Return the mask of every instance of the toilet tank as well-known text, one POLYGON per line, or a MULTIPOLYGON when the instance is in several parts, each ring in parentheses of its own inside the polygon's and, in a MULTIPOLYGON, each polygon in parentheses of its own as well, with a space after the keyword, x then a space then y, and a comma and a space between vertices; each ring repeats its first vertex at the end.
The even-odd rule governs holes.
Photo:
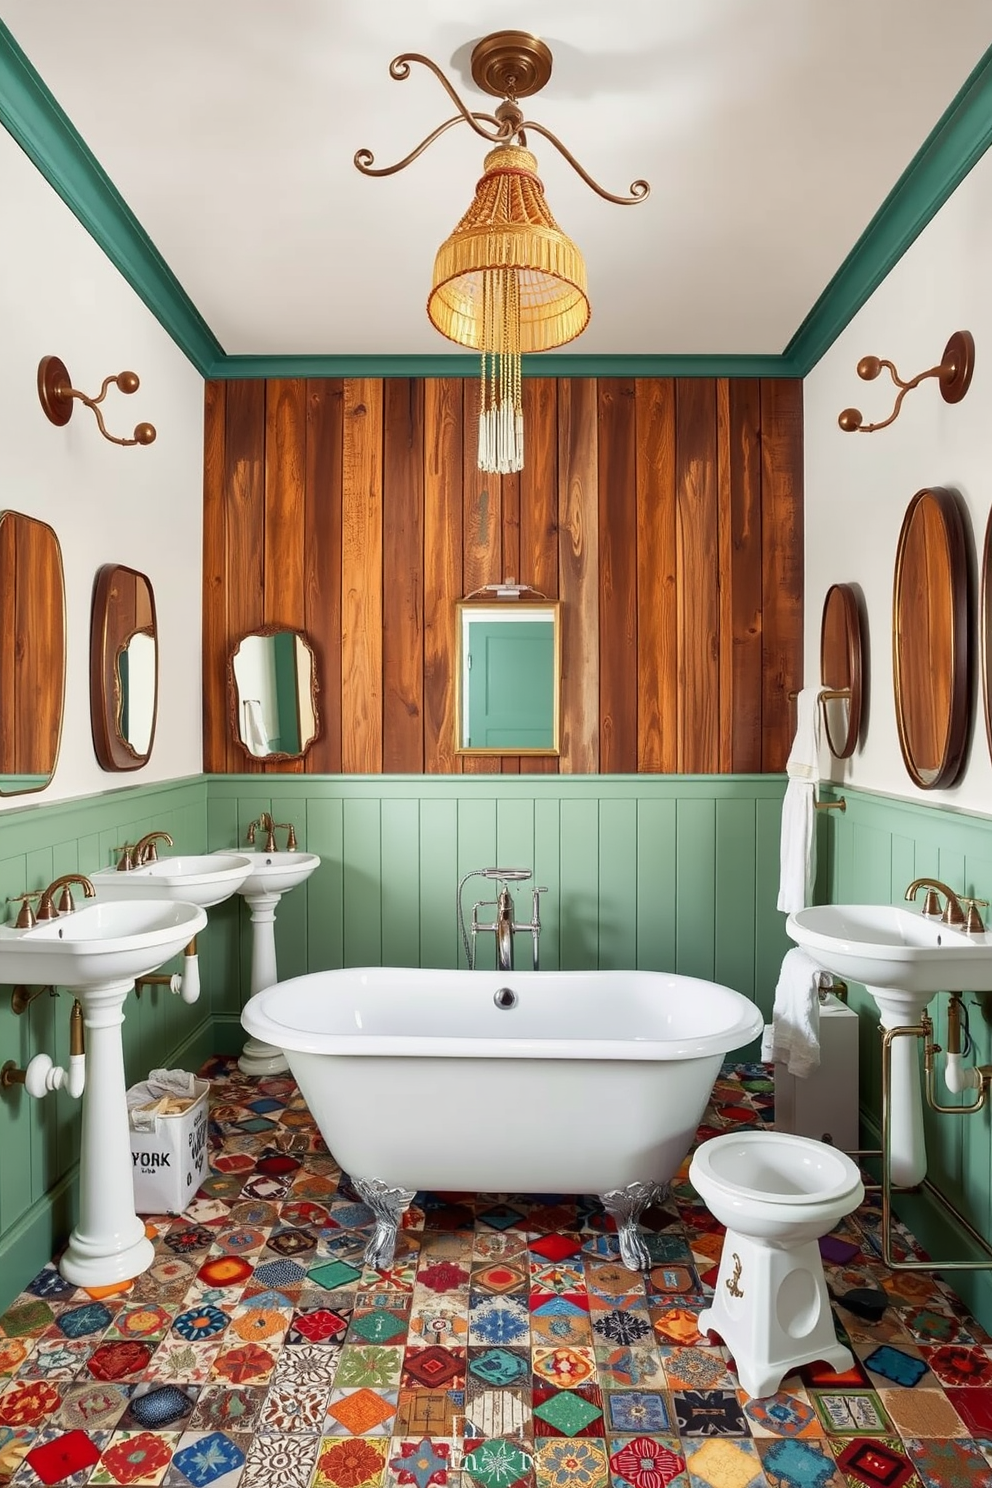
POLYGON ((820 1065, 807 1079, 791 1075, 784 1064, 776 1063, 774 1070, 775 1106, 775 1127, 780 1131, 827 1141, 848 1153, 859 1148, 858 1016, 832 993, 828 993, 820 1008, 820 1065))

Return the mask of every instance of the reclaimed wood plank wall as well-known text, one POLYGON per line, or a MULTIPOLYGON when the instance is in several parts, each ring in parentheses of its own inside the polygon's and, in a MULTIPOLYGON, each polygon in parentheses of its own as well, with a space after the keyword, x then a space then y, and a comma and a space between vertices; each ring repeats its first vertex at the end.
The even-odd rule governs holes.
POLYGON ((207 772, 400 773, 720 773, 781 771, 793 730, 787 693, 802 682, 802 389, 795 379, 524 379, 526 466, 518 476, 487 476, 475 467, 477 385, 474 379, 369 379, 217 381, 206 386, 204 534, 204 766, 207 772), (486 584, 513 577, 563 601, 561 758, 458 756, 454 747, 455 600, 486 584), (245 633, 272 623, 304 631, 318 658, 320 735, 302 763, 251 760, 229 735, 228 660, 245 633))

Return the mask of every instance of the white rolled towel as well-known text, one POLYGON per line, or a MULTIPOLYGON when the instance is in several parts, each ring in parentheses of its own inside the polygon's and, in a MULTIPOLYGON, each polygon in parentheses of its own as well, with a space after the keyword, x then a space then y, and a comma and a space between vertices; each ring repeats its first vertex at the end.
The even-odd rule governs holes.
MULTIPOLYGON (((833 979, 802 948, 794 947, 788 951, 783 959, 776 988, 772 1018, 769 1062, 783 1063, 791 1075, 804 1078, 820 1066, 819 1028, 819 990, 833 979)), ((762 1045, 763 1058, 768 1047, 767 1036, 762 1045)))

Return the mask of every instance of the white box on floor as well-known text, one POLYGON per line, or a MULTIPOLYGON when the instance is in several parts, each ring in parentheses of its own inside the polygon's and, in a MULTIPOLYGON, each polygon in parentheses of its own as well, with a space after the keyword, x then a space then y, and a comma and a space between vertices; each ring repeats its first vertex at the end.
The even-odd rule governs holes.
POLYGON ((858 1016, 831 992, 820 1005, 820 1065, 809 1077, 798 1078, 790 1074, 784 1064, 776 1063, 774 1075, 775 1097, 775 1126, 779 1131, 827 1141, 844 1151, 855 1151, 859 1145, 859 1071, 858 1016))
MULTIPOLYGON (((193 1083, 195 1098, 185 1110, 173 1115, 157 1115, 151 1130, 130 1130, 135 1212, 139 1214, 180 1214, 190 1203, 207 1173, 207 1133, 209 1080, 195 1079, 193 1083)), ((129 1109, 135 1097, 144 1088, 136 1085, 128 1093, 129 1109)))

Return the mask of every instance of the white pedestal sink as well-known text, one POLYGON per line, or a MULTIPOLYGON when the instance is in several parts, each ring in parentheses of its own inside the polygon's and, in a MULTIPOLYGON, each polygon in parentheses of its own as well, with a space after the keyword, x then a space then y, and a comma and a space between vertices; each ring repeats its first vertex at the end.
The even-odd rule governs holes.
POLYGON ((150 1266, 155 1252, 134 1209, 131 1156, 121 1031, 124 1001, 136 977, 152 972, 188 944, 206 923, 206 912, 196 905, 158 900, 96 902, 23 931, 0 925, 0 984, 57 985, 72 991, 82 1004, 86 1041, 81 1143, 79 1216, 59 1268, 71 1284, 86 1287, 106 1286, 132 1279, 150 1266))
POLYGON ((206 908, 219 904, 234 894, 252 870, 252 854, 218 852, 209 854, 167 857, 123 871, 108 867, 89 875, 100 899, 166 899, 194 904, 206 908))
MULTIPOLYGON (((789 915, 786 927, 788 935, 826 971, 862 983, 878 1005, 882 1027, 888 1029, 917 1024, 932 997, 941 990, 982 991, 992 987, 992 935, 969 934, 909 908, 865 905, 812 906, 789 915)), ((891 1042, 890 1130, 891 1134, 890 1172, 895 1185, 910 1187, 922 1183, 927 1168, 917 1042, 906 1036, 891 1042)))
MULTIPOLYGON (((237 890, 251 908, 252 950, 250 993, 254 995, 278 981, 274 929, 276 908, 282 895, 306 880, 321 862, 318 855, 300 851, 266 851, 244 854, 253 861, 251 872, 237 890)), ((247 1040, 238 1063, 241 1071, 247 1075, 260 1076, 289 1071, 289 1067, 282 1050, 253 1037, 247 1040)))

